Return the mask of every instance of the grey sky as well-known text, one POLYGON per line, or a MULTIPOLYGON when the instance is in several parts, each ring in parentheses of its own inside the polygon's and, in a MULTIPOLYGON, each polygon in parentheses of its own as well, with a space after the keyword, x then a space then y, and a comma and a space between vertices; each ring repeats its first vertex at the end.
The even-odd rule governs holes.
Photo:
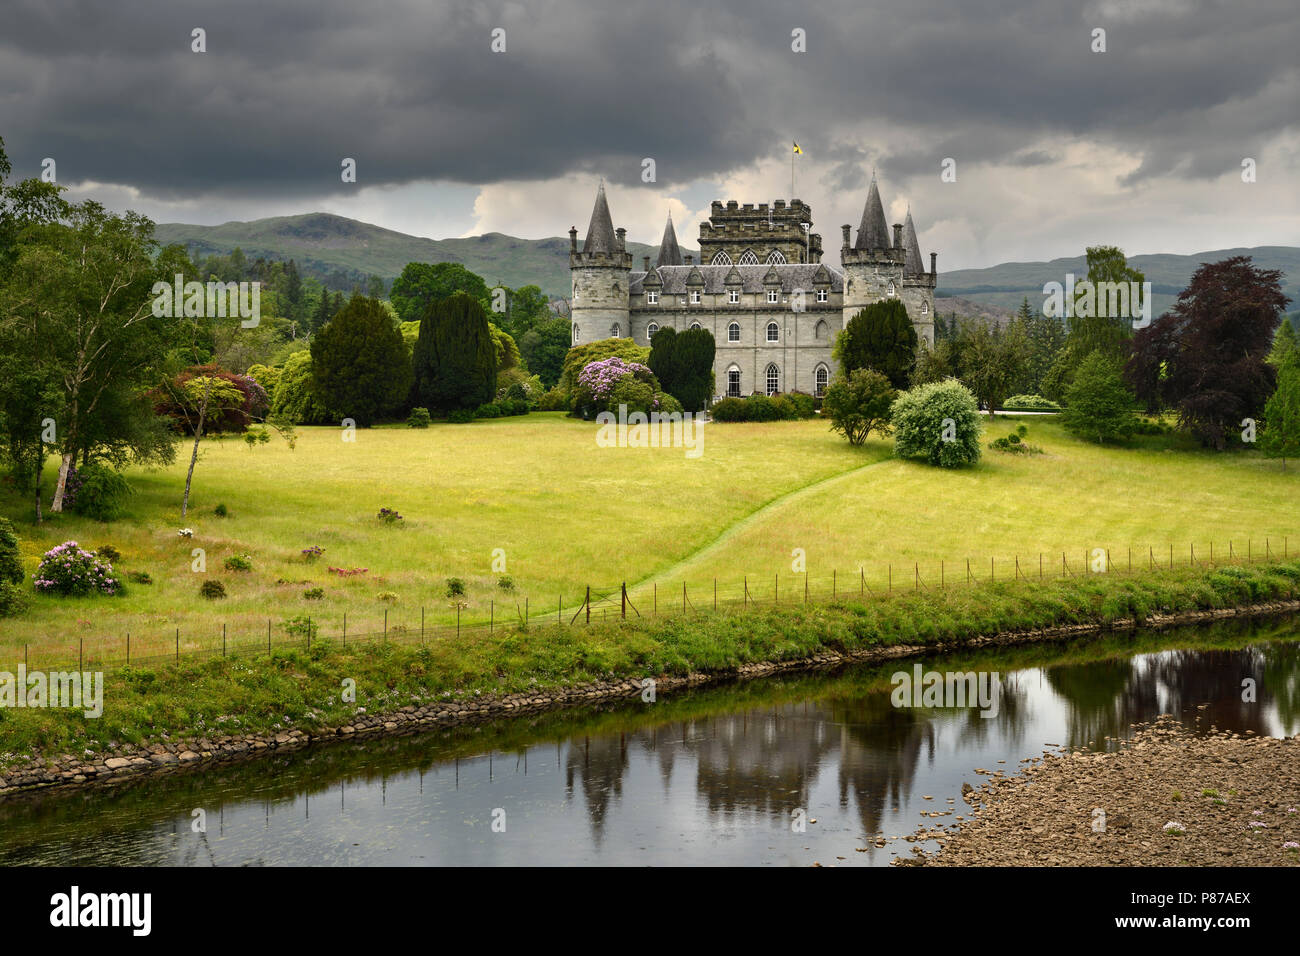
POLYGON ((656 241, 671 208, 684 243, 693 244, 711 197, 754 202, 789 196, 790 140, 800 141, 797 194, 811 203, 830 258, 839 247, 839 223, 858 221, 872 167, 876 168, 891 223, 912 206, 924 252, 939 251, 941 270, 1079 253, 1086 244, 1114 241, 1133 254, 1298 242, 1300 121, 1300 31, 1293 0, 1107 0, 1065 4, 999 0, 836 0, 804 6, 778 0, 493 3, 426 0, 375 5, 339 0, 294 4, 223 0, 222 4, 10 0, 0 41, 0 132, 19 175, 38 175, 43 157, 55 158, 60 182, 117 208, 134 207, 162 221, 218 222, 323 209, 433 238, 495 230, 535 238, 585 225, 598 178, 607 179, 614 218, 638 241, 656 241), (342 158, 357 159, 358 183, 340 182, 342 158), (1258 161, 1258 182, 1240 181, 1244 157, 1258 161), (940 183, 940 161, 956 160, 957 182, 940 183), (207 53, 190 52, 193 28, 206 29, 207 53), (506 30, 506 53, 490 52, 491 30, 506 30), (639 181, 645 157, 656 160, 658 182, 639 181), (1106 53, 1092 53, 1092 29, 1106 29, 1106 53), (793 29, 807 31, 807 53, 791 51, 793 29))

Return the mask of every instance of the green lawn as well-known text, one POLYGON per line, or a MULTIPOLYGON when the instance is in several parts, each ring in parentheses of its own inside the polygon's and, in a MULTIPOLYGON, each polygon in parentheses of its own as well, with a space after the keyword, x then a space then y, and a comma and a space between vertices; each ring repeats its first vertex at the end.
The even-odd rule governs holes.
MULTIPOLYGON (((120 644, 128 630, 138 655, 171 649, 179 626, 182 646, 212 646, 226 623, 232 636, 279 630, 284 619, 309 614, 333 635, 347 612, 349 632, 380 630, 386 608, 390 624, 418 627, 422 606, 430 623, 455 620, 444 579, 464 578, 468 617, 515 616, 527 596, 533 617, 556 616, 557 601, 575 611, 586 584, 605 589, 626 579, 640 608, 655 600, 680 602, 683 580, 695 604, 707 604, 715 575, 723 597, 739 597, 745 575, 755 596, 770 601, 776 574, 784 593, 802 594, 802 578, 791 573, 792 549, 805 549, 811 586, 828 591, 833 568, 845 590, 855 590, 861 566, 872 589, 885 587, 887 565, 894 564, 895 586, 911 586, 915 560, 926 583, 936 584, 941 559, 949 576, 964 577, 967 556, 984 579, 991 555, 1009 577, 1016 554, 1035 574, 1040 550, 1078 571, 1086 549, 1106 546, 1121 565, 1130 546, 1145 559, 1148 545, 1166 562, 1171 541, 1181 564, 1194 540, 1199 558, 1234 548, 1300 547, 1296 500, 1300 477, 1252 454, 1205 453, 1176 437, 1148 438, 1126 449, 1102 449, 1070 439, 1051 421, 1028 416, 1029 438, 1048 454, 1026 458, 988 451, 978 468, 952 473, 893 459, 888 441, 853 449, 820 421, 708 425, 701 458, 687 458, 682 449, 598 448, 594 426, 556 414, 414 430, 398 427, 358 431, 352 444, 332 428, 303 428, 294 452, 278 440, 250 451, 238 439, 205 443, 187 518, 178 513, 188 450, 171 469, 131 472, 131 517, 108 526, 65 515, 34 528, 28 504, 9 491, 0 496, 0 511, 16 522, 30 571, 43 551, 68 538, 92 548, 110 543, 124 554, 118 572, 148 571, 153 585, 132 584, 125 598, 61 599, 36 596, 26 616, 0 623, 0 653, 11 660, 24 646, 120 644), (503 550, 515 593, 500 591, 492 565, 494 548, 503 550), (204 577, 223 580, 230 597, 213 603, 197 596, 204 577), (251 554, 252 572, 226 572, 225 557, 251 554), (374 517, 381 507, 396 508, 406 519, 395 528, 374 517), (191 548, 206 549, 207 574, 191 572, 191 548), (330 565, 369 570, 349 579, 329 573, 330 565), (327 549, 314 565, 299 556, 310 544, 327 549), (323 587, 324 600, 305 600, 304 589, 323 587), (223 520, 212 513, 219 502, 231 511, 223 520), (182 526, 195 530, 191 541, 176 535, 182 526)), ((1004 434, 1014 423, 998 419, 994 434, 1004 434)))

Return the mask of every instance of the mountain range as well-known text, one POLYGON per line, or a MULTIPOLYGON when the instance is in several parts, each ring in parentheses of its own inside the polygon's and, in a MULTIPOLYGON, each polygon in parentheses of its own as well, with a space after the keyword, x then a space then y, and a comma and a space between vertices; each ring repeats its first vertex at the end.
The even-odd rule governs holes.
MULTIPOLYGON (((504 284, 513 288, 533 284, 555 299, 567 295, 569 288, 568 239, 562 237, 528 240, 497 233, 439 240, 417 237, 333 214, 314 213, 208 226, 164 222, 155 228, 161 243, 181 243, 194 255, 226 254, 238 246, 248 258, 294 259, 303 275, 313 276, 333 289, 345 290, 375 274, 391 282, 408 262, 457 262, 483 277, 489 285, 504 284)), ((1041 307, 1045 282, 1064 282, 1067 272, 1081 279, 1088 272, 1083 255, 1040 262, 1011 262, 980 269, 966 269, 940 274, 936 297, 936 311, 1002 317, 1018 308, 1026 296, 1034 308, 1041 307)), ((1300 247, 1265 246, 1214 250, 1189 255, 1155 254, 1131 256, 1128 264, 1142 271, 1152 285, 1154 316, 1166 311, 1200 264, 1238 255, 1251 255, 1258 266, 1282 270, 1284 290, 1292 299, 1287 309, 1300 314, 1300 247)), ((628 242, 637 269, 644 255, 657 256, 657 246, 628 242)), ((698 250, 683 249, 683 254, 698 255, 698 250)))

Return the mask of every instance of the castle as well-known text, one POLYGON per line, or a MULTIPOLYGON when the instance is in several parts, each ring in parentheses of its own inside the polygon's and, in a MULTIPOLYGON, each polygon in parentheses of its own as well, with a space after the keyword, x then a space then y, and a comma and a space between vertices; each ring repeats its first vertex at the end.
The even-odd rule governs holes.
POLYGON ((681 253, 670 215, 653 268, 647 255, 640 271, 634 271, 623 228, 614 229, 603 185, 599 187, 585 241, 579 251, 576 226, 570 229, 572 344, 625 336, 644 346, 661 327, 709 329, 716 343, 715 373, 718 391, 726 396, 801 391, 820 397, 837 369, 831 352, 835 334, 864 306, 889 298, 901 299, 920 339, 933 343, 934 292, 937 278, 935 252, 926 273, 911 213, 889 233, 874 174, 855 241, 850 243, 850 225, 844 225, 840 269, 822 262, 821 236, 812 232, 811 207, 797 199, 760 205, 712 202, 710 220, 700 226, 700 264, 681 253))

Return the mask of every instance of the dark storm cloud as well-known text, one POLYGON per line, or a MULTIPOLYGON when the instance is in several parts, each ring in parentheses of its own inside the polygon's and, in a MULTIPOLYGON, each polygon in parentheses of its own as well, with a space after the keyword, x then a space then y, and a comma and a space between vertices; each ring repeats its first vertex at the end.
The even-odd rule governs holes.
POLYGON ((0 132, 21 174, 33 174, 46 155, 58 159, 60 179, 121 183, 160 198, 191 195, 314 196, 341 190, 340 161, 354 156, 363 186, 441 179, 472 183, 546 179, 585 169, 628 184, 637 181, 643 157, 655 158, 661 183, 715 177, 752 164, 793 137, 832 160, 835 184, 859 189, 870 161, 895 176, 936 173, 939 158, 1032 165, 1052 161, 1052 150, 1028 149, 1031 140, 1083 137, 1142 153, 1144 162, 1130 178, 1215 176, 1297 123, 1294 0, 1242 3, 1154 0, 1052 5, 1013 0, 951 4, 928 0, 837 0, 804 8, 776 0, 586 2, 559 0, 528 5, 434 1, 392 4, 334 0, 289 6, 243 0, 187 5, 30 0, 8 4, 0 47, 0 132), (1090 29, 1106 27, 1108 53, 1090 53, 1090 29), (207 29, 207 54, 190 52, 190 30, 207 29), (506 28, 507 53, 489 52, 490 30, 506 28), (808 53, 790 52, 793 28, 807 30, 808 53))

